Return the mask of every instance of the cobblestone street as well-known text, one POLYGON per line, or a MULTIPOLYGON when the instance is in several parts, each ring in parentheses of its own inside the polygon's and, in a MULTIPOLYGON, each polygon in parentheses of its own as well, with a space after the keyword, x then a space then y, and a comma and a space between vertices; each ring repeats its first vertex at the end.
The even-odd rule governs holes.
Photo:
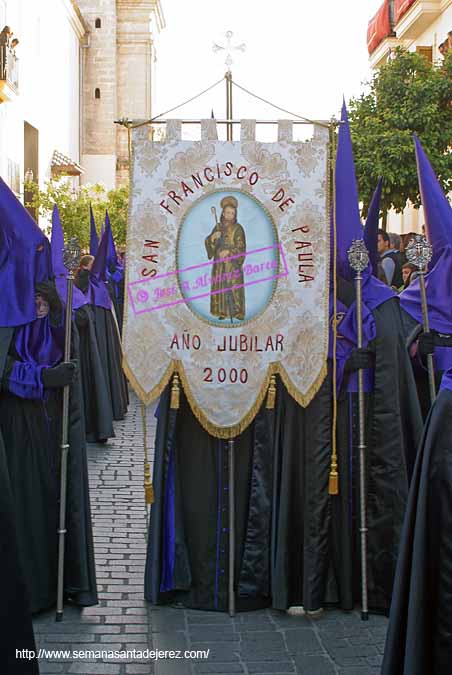
MULTIPOLYGON (((53 659, 40 661, 41 674, 120 675, 160 675, 217 673, 331 675, 377 675, 380 671, 387 620, 373 615, 367 623, 362 622, 358 613, 326 612, 319 619, 293 618, 271 610, 240 615, 233 619, 221 614, 180 610, 173 608, 152 608, 143 601, 143 580, 146 546, 146 514, 143 502, 143 445, 141 411, 137 400, 133 394, 127 420, 116 424, 116 438, 104 446, 89 446, 89 466, 99 597, 99 606, 83 609, 66 606, 63 623, 54 623, 54 611, 37 616, 34 622, 38 648, 49 650, 103 650, 112 651, 156 649, 163 650, 209 650, 208 658, 163 660, 156 662, 120 659, 53 659)), ((150 410, 148 416, 149 445, 153 442, 154 420, 150 410)))

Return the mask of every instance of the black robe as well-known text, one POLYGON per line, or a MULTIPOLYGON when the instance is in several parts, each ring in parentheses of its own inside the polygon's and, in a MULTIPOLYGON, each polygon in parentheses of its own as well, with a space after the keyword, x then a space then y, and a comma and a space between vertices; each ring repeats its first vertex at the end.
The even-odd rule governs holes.
POLYGON ((124 278, 119 283, 110 278, 107 284, 108 289, 117 322, 120 335, 122 335, 123 318, 124 302, 124 278))
MULTIPOLYGON (((192 608, 225 611, 228 605, 228 444, 209 435, 196 420, 182 392, 180 409, 176 411, 169 409, 169 392, 168 387, 160 399, 155 447, 154 479, 155 501, 152 507, 145 578, 145 597, 154 604, 176 602, 192 608), (171 541, 174 541, 174 573, 168 572, 171 565, 171 541), (174 512, 174 528, 168 522, 174 512)), ((270 603, 270 541, 271 521, 273 412, 263 408, 252 425, 235 441, 236 554, 235 558, 236 598, 237 611, 243 611, 264 607, 270 603)))
MULTIPOLYGON (((312 402, 302 409, 279 381, 274 412, 262 408, 252 425, 236 441, 236 520, 237 524, 236 589, 238 608, 249 608, 265 602, 282 611, 295 604, 313 612, 329 602, 351 610, 359 598, 359 567, 356 486, 348 468, 356 451, 351 452, 347 401, 339 400, 338 443, 340 494, 332 497, 327 494, 331 459, 332 408, 332 372, 330 363, 328 374, 312 402), (350 523, 350 498, 356 503, 350 523)), ((155 450, 154 481, 157 502, 152 507, 144 594, 152 603, 178 601, 191 607, 225 610, 227 603, 227 482, 227 444, 210 437, 199 425, 184 398, 180 411, 170 411, 168 391, 160 402, 155 450), (165 585, 168 561, 173 556, 175 561, 169 585, 165 585), (165 594, 167 587, 177 590, 165 594), (174 555, 167 555, 173 545, 174 555), (167 526, 173 517, 174 527, 167 526)), ((408 489, 408 479, 422 425, 409 359, 405 347, 397 299, 387 301, 373 312, 377 329, 375 389, 369 396, 368 445, 369 600, 372 609, 388 612, 399 539, 408 489)))
MULTIPOLYGON (((114 420, 119 421, 123 420, 127 411, 129 401, 127 380, 122 368, 122 352, 120 335, 118 325, 113 311, 97 305, 90 305, 94 320, 96 339, 104 373, 106 386, 114 420)), ((85 295, 89 287, 89 271, 81 270, 77 276, 75 284, 85 295)), ((111 286, 107 285, 109 295, 113 292, 111 286)))
MULTIPOLYGON (((375 340, 369 345, 375 352, 374 386, 372 392, 366 393, 366 452, 368 551, 367 563, 368 581, 368 602, 371 610, 387 613, 389 610, 399 542, 408 493, 409 481, 413 470, 417 448, 422 434, 422 419, 409 357, 405 345, 404 334, 398 300, 394 298, 385 302, 373 311, 377 335, 375 340)), ((361 573, 359 523, 360 514, 359 499, 359 451, 357 394, 346 393, 346 379, 338 403, 338 446, 340 489, 339 496, 332 499, 330 537, 332 548, 331 567, 326 601, 338 603, 343 609, 352 609, 360 598, 361 573)))
POLYGON ((75 319, 80 338, 79 361, 83 395, 86 438, 89 443, 101 442, 114 436, 113 423, 113 416, 110 396, 96 338, 93 313, 90 306, 86 305, 79 308, 75 313, 75 319))
MULTIPOLYGON (((57 533, 59 506, 59 488, 62 396, 60 390, 49 390, 47 400, 21 398, 8 391, 8 377, 15 359, 14 339, 9 331, 9 339, 0 339, 2 350, 0 361, 4 366, 0 395, 0 429, 4 439, 15 509, 19 550, 30 594, 32 611, 36 612, 53 606, 56 600, 57 572, 57 533)), ((97 595, 89 491, 81 383, 78 375, 71 387, 69 436, 66 551, 65 556, 65 595, 79 605, 97 604, 97 595)), ((78 355, 77 332, 74 331, 73 356, 78 355)), ((0 334, 6 335, 7 329, 0 329, 0 334)))
MULTIPOLYGON (((293 605, 300 605, 311 612, 329 603, 350 611, 360 599, 358 467, 356 394, 345 393, 346 380, 338 400, 337 444, 339 485, 339 496, 328 496, 328 482, 331 462, 332 386, 332 364, 329 362, 329 374, 316 396, 306 409, 301 409, 282 387, 278 392, 276 450, 276 483, 278 487, 275 497, 273 560, 273 607, 283 610, 293 605)), ((373 347, 376 356, 373 391, 367 394, 367 430, 368 576, 369 605, 372 610, 388 612, 389 608, 400 533, 407 496, 409 476, 422 426, 421 418, 409 359, 405 347, 398 302, 395 298, 386 302, 373 311, 377 334, 373 347)))
POLYGON ((318 393, 306 408, 301 408, 287 392, 284 386, 279 382, 277 393, 275 434, 272 547, 272 606, 282 611, 294 605, 301 605, 308 610, 316 610, 323 605, 328 556, 328 532, 331 505, 328 490, 331 450, 331 373, 329 372, 318 393))
POLYGON ((451 530, 452 492, 452 391, 442 390, 428 417, 411 485, 400 548, 383 665, 381 675, 449 675, 452 668, 452 543, 451 530))
POLYGON ((0 432, 0 572, 2 582, 2 600, 0 604, 0 672, 10 675, 39 675, 38 660, 33 660, 16 658, 16 650, 36 650, 31 617, 30 600, 18 548, 14 506, 3 440, 0 432))
POLYGON ((103 366, 113 414, 113 420, 118 421, 123 420, 126 414, 129 400, 128 395, 127 381, 122 368, 122 352, 118 327, 112 311, 96 306, 92 306, 95 322, 95 327, 96 337, 103 366))

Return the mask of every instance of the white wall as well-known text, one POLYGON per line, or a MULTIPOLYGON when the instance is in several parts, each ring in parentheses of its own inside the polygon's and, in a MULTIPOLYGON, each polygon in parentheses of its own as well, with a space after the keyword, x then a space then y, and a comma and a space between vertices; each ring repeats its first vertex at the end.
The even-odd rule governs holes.
POLYGON ((86 184, 102 183, 108 191, 116 187, 116 155, 99 154, 99 155, 84 154, 82 157, 82 164, 84 171, 82 182, 86 184))
POLYGON ((434 61, 442 59, 438 49, 438 47, 447 37, 448 32, 452 30, 452 3, 429 27, 422 35, 417 38, 409 48, 410 51, 415 51, 417 46, 433 46, 433 57, 434 61))
POLYGON ((20 43, 16 50, 19 61, 19 95, 15 101, 0 104, 0 176, 7 178, 7 158, 19 162, 21 181, 27 168, 23 164, 24 121, 39 129, 39 176, 41 185, 50 177, 50 164, 53 151, 57 150, 79 162, 79 39, 69 19, 64 0, 0 0, 0 24, 9 24, 20 43), (2 19, 2 4, 6 9, 2 19))

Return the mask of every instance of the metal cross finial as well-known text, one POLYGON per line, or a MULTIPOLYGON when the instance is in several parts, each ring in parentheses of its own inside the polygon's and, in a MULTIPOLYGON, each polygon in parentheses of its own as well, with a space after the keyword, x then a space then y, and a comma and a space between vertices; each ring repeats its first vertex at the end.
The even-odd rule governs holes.
POLYGON ((77 237, 71 237, 67 245, 63 249, 63 258, 64 264, 67 270, 71 272, 75 271, 78 267, 80 260, 81 255, 81 251, 79 243, 77 237))
POLYGON ((246 49, 246 44, 242 43, 237 45, 232 44, 233 31, 227 31, 225 35, 227 41, 225 46, 220 45, 214 42, 212 48, 215 53, 222 51, 226 51, 226 57, 225 64, 228 68, 229 73, 233 64, 232 53, 235 51, 239 51, 244 52, 246 49))
POLYGON ((357 240, 353 240, 352 244, 348 252, 348 257, 350 265, 355 272, 360 273, 364 271, 367 267, 369 263, 369 257, 367 249, 363 240, 359 239, 357 240))
POLYGON ((406 257, 408 262, 416 266, 419 271, 424 271, 428 264, 432 258, 432 247, 424 235, 416 234, 410 241, 406 249, 406 257))

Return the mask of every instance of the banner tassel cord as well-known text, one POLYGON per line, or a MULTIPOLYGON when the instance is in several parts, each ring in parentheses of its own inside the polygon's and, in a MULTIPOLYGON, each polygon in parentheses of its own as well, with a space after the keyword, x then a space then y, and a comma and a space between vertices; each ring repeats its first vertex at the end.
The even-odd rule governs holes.
POLYGON ((144 457, 144 488, 145 504, 150 505, 154 503, 154 489, 152 484, 147 442, 147 431, 146 408, 144 403, 142 401, 141 406, 142 413, 143 435, 144 457))

